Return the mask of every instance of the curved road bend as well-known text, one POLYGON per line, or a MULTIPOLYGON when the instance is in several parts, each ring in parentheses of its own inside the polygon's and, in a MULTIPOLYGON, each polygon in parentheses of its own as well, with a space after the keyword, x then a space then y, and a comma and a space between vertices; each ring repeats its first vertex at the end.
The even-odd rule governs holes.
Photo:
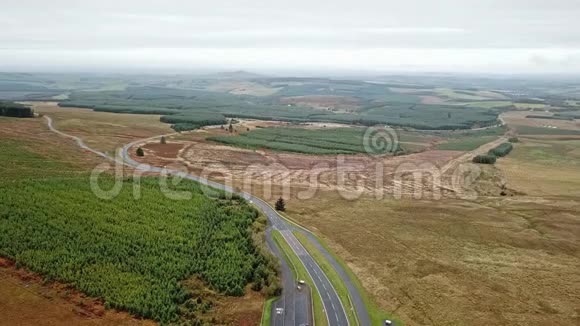
MULTIPOLYGON (((180 171, 161 168, 142 164, 132 159, 128 153, 129 148, 136 144, 159 138, 162 135, 136 141, 123 146, 120 152, 121 160, 96 150, 89 147, 78 137, 66 134, 54 128, 50 116, 45 116, 49 129, 62 136, 75 140, 78 146, 106 159, 140 169, 159 173, 163 171, 231 193, 236 193, 262 210, 272 224, 267 233, 267 243, 274 254, 282 260, 282 271, 284 286, 284 295, 272 306, 284 309, 284 318, 278 318, 273 314, 273 325, 304 325, 309 323, 309 312, 304 310, 303 295, 296 289, 296 285, 284 257, 274 244, 271 235, 271 230, 279 230, 310 275, 320 295, 330 326, 341 325, 350 325, 343 305, 336 291, 325 274, 320 267, 300 243, 292 232, 297 231, 309 234, 310 232, 304 229, 295 227, 279 215, 271 206, 262 200, 248 193, 238 192, 231 187, 180 171)), ((332 259, 331 263, 346 284, 356 310, 361 325, 370 325, 370 319, 360 295, 340 265, 332 259)), ((315 243, 328 258, 332 256, 316 240, 315 243)))

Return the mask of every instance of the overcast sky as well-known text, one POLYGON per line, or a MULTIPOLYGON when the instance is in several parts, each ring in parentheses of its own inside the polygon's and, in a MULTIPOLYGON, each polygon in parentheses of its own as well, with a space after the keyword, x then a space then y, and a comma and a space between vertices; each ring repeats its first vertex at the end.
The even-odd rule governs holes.
POLYGON ((335 71, 439 71, 513 73, 580 73, 580 0, 574 0, 337 0, 231 0, 154 1, 140 0, 93 1, 41 0, 0 0, 0 70, 45 71, 149 71, 153 70, 192 71, 197 69, 273 71, 311 70, 335 71))

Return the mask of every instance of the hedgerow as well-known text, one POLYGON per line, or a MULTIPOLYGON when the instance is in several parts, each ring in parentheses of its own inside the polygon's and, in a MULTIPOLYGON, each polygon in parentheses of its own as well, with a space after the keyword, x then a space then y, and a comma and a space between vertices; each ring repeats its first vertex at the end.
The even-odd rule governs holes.
POLYGON ((478 155, 473 158, 473 162, 475 163, 484 164, 495 164, 497 159, 496 156, 492 155, 478 155))
POLYGON ((506 142, 494 148, 488 152, 489 155, 493 155, 497 157, 503 157, 507 155, 512 151, 513 147, 512 143, 506 142))

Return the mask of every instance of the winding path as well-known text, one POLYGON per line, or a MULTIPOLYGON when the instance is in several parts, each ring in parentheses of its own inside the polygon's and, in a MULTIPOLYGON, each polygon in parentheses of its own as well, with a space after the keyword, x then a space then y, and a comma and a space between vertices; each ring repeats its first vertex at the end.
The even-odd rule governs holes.
POLYGON ((345 308, 332 284, 322 269, 294 235, 294 231, 300 232, 306 235, 323 254, 336 271, 346 286, 360 325, 371 325, 370 317, 360 294, 345 270, 308 230, 295 226, 282 217, 267 203, 261 199, 245 192, 238 192, 231 187, 184 172, 152 166, 135 161, 129 154, 129 149, 138 144, 157 139, 163 136, 169 136, 174 134, 161 135, 132 142, 123 146, 119 153, 121 157, 114 157, 89 147, 78 137, 61 132, 54 127, 52 119, 48 116, 44 116, 50 130, 64 137, 70 138, 76 142, 79 147, 104 158, 139 170, 160 173, 168 173, 201 183, 230 193, 236 193, 258 207, 269 218, 270 226, 265 234, 268 245, 272 251, 282 262, 282 276, 284 285, 283 296, 273 304, 272 309, 284 308, 283 318, 279 318, 274 312, 272 316, 272 325, 307 325, 312 318, 309 305, 305 303, 304 294, 296 289, 295 281, 286 261, 274 242, 271 233, 273 229, 279 231, 309 273, 320 295, 328 321, 330 326, 350 326, 345 308))

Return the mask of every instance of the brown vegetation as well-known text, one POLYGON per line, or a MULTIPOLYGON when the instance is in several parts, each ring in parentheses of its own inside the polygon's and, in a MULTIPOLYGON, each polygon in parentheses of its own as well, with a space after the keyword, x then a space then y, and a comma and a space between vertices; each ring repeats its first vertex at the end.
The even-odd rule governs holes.
POLYGON ((156 325, 155 322, 137 319, 125 313, 105 309, 101 301, 85 296, 69 286, 53 281, 46 284, 41 276, 15 267, 11 261, 0 258, 0 280, 2 284, 0 288, 0 325, 51 325, 55 326, 74 325, 156 325))
POLYGON ((302 223, 315 230, 327 240, 338 255, 345 259, 373 297, 386 311, 390 311, 410 325, 487 325, 491 324, 512 325, 577 325, 580 303, 580 277, 577 272, 580 267, 580 201, 551 199, 502 197, 483 198, 477 201, 462 201, 447 199, 439 201, 419 200, 376 200, 368 197, 349 202, 332 193, 322 194, 311 200, 288 203, 288 214, 302 223))
POLYGON ((169 125, 159 121, 160 115, 143 115, 95 112, 89 109, 65 108, 58 107, 56 103, 52 102, 31 102, 32 107, 37 113, 46 114, 53 118, 54 124, 56 128, 64 132, 80 137, 89 146, 96 149, 107 152, 113 152, 121 146, 135 140, 173 132, 169 125))
MULTIPOLYGON (((502 117, 507 124, 515 127, 519 126, 540 127, 551 126, 555 127, 559 129, 572 130, 580 130, 580 120, 571 121, 567 120, 552 120, 532 118, 527 118, 528 114, 529 115, 533 113, 529 111, 510 111, 502 114, 502 117)), ((533 115, 544 115, 549 116, 553 114, 549 113, 542 113, 534 112, 533 115)))

